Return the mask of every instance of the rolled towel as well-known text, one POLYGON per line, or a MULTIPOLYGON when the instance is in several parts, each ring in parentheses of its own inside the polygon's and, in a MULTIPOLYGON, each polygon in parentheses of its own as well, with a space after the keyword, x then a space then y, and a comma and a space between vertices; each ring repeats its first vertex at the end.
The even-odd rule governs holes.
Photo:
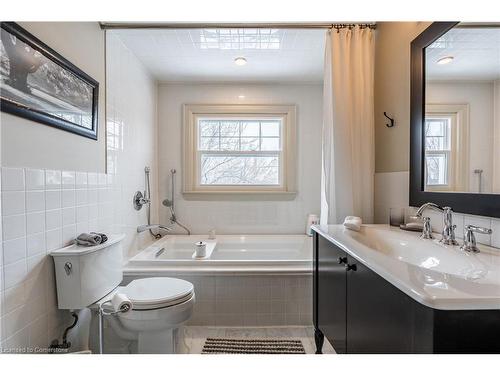
POLYGON ((343 225, 348 229, 356 231, 360 231, 362 222, 362 220, 360 217, 352 216, 347 216, 344 221, 343 225))
POLYGON ((90 233, 90 234, 95 235, 99 235, 101 238, 101 242, 99 243, 105 243, 108 239, 107 235, 103 233, 91 232, 90 233))
POLYGON ((102 243, 102 238, 99 234, 93 233, 82 233, 76 238, 75 242, 79 245, 86 246, 93 246, 98 245, 102 243))

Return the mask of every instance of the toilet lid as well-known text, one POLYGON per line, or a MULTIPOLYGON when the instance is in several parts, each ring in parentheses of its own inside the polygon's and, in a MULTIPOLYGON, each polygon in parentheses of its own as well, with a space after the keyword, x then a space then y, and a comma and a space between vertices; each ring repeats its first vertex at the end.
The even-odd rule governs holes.
POLYGON ((134 280, 124 287, 120 292, 124 293, 131 300, 134 310, 139 310, 161 308, 181 303, 190 299, 193 294, 194 290, 193 284, 187 281, 174 278, 158 277, 146 278, 134 280))

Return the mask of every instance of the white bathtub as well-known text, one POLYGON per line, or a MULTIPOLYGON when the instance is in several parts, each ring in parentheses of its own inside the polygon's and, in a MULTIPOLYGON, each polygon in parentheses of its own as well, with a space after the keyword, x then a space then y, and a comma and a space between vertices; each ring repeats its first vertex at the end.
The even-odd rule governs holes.
POLYGON ((172 235, 158 240, 129 260, 124 269, 124 285, 134 279, 155 276, 177 277, 192 282, 195 288, 196 302, 193 316, 188 324, 193 325, 224 326, 251 326, 312 325, 312 238, 304 235, 217 235, 217 245, 210 258, 201 260, 193 259, 194 243, 201 240, 206 241, 207 235, 178 236, 172 235), (161 249, 165 250, 156 256, 161 249))
POLYGON ((208 240, 206 235, 172 235, 160 239, 129 260, 125 268, 125 274, 160 274, 164 272, 189 273, 250 273, 254 274, 265 273, 291 273, 308 274, 312 273, 312 238, 305 235, 217 235, 216 240, 216 246, 209 259, 193 259, 195 242, 208 240))

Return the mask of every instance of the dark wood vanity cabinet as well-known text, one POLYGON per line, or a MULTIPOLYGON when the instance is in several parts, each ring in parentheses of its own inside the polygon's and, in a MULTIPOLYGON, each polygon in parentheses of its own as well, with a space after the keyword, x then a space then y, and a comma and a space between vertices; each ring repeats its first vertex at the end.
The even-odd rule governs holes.
POLYGON ((338 353, 500 353, 500 310, 437 310, 424 306, 407 295, 324 237, 314 232, 314 310, 313 314, 317 352, 320 353, 325 336, 338 353))

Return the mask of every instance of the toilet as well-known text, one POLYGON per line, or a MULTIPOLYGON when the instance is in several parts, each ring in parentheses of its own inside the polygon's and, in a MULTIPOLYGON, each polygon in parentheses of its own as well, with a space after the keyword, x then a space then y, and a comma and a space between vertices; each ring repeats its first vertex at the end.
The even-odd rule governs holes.
POLYGON ((88 247, 73 245, 51 252, 55 266, 58 303, 59 309, 77 310, 88 307, 97 309, 101 306, 102 310, 109 313, 113 308, 110 302, 115 294, 120 293, 130 300, 132 307, 129 311, 110 314, 105 316, 106 321, 121 339, 137 341, 138 354, 159 353, 169 354, 183 351, 184 345, 179 330, 192 315, 195 301, 194 287, 190 282, 180 279, 164 277, 152 277, 133 280, 127 286, 119 286, 123 279, 122 264, 122 241, 126 235, 112 235, 105 244, 88 247))

